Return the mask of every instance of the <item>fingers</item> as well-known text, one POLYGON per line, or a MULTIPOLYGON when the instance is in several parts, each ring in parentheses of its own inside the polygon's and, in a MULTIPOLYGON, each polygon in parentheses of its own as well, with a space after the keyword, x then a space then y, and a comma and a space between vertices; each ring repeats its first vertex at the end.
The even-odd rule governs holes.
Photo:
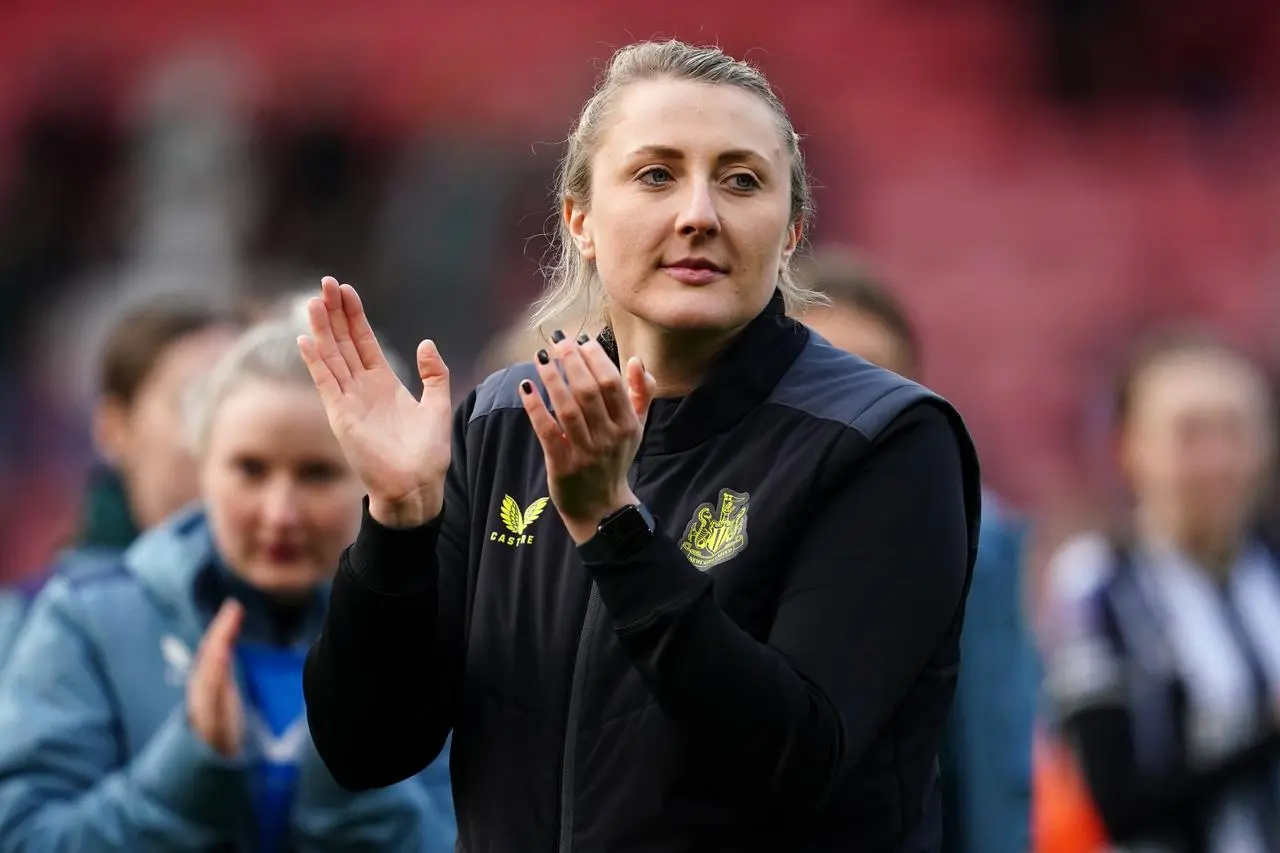
POLYGON ((319 392, 322 400, 327 406, 341 395, 342 390, 333 372, 318 352, 315 339, 306 335, 298 337, 297 341, 300 353, 307 367, 314 384, 319 392))
MULTIPOLYGON (((561 429, 570 442, 587 449, 592 446, 591 434, 586 419, 586 414, 560 371, 560 360, 552 358, 545 348, 536 354, 535 365, 545 387, 561 429)), ((553 335, 553 343, 560 343, 564 337, 560 331, 553 335)))
MULTIPOLYGON (((605 400, 605 392, 601 379, 596 376, 584 357, 581 345, 571 340, 563 339, 554 345, 555 353, 560 362, 566 383, 584 417, 585 427, 595 442, 610 441, 617 430, 625 421, 615 424, 605 400)), ((622 380, 614 368, 612 381, 607 372, 602 380, 620 389, 622 380)))
POLYGON ((656 392, 656 381, 652 374, 645 369, 641 360, 637 357, 631 357, 626 366, 628 396, 635 415, 643 424, 647 416, 648 411, 656 392))
POLYGON ((321 281, 322 291, 321 295, 337 350, 347 367, 348 372, 353 374, 364 367, 354 342, 347 312, 344 308, 344 300, 342 290, 336 279, 326 275, 321 281))
POLYGON ((369 322, 358 293, 350 284, 344 284, 339 287, 339 294, 343 313, 348 326, 355 351, 362 366, 368 370, 388 365, 386 358, 369 322))
POLYGON ((543 399, 531 381, 526 379, 520 383, 520 399, 549 463, 561 462, 568 449, 568 438, 562 430, 560 424, 548 409, 543 399))
POLYGON ((449 381, 449 370, 433 341, 425 340, 419 344, 416 355, 417 366, 419 375, 423 383, 424 389, 441 386, 448 387, 449 381))
POLYGON ((308 319, 317 356, 323 363, 325 369, 332 377, 339 389, 344 389, 350 384, 352 377, 350 367, 343 357, 336 341, 330 321, 330 315, 323 299, 319 297, 313 297, 307 301, 308 319))
POLYGON ((617 367, 599 343, 584 334, 577 341, 577 348, 598 386, 610 419, 617 424, 626 425, 632 423, 633 409, 628 397, 625 382, 617 367))
POLYGON ((225 601, 210 625, 201 641, 195 657, 195 663, 188 689, 189 713, 193 719, 208 721, 219 719, 219 713, 225 701, 224 696, 230 683, 234 690, 234 680, 231 676, 233 647, 243 619, 243 607, 236 601, 230 599, 225 601))
POLYGON ((221 606, 202 639, 197 654, 197 667, 215 675, 229 675, 234 644, 241 626, 244 614, 243 606, 233 599, 228 599, 221 606))

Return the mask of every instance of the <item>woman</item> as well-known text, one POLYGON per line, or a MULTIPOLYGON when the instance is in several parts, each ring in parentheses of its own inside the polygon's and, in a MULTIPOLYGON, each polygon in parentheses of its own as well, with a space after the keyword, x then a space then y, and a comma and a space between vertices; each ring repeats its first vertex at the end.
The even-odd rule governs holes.
POLYGON ((1158 339, 1140 353, 1119 385, 1116 410, 1121 466, 1133 498, 1133 530, 1123 537, 1092 534, 1066 544, 1051 564, 1049 678, 1066 740, 1077 749, 1079 762, 1109 835, 1116 843, 1158 853, 1213 853, 1280 850, 1279 731, 1276 700, 1280 695, 1280 569, 1275 550, 1254 534, 1254 510, 1273 455, 1271 401, 1262 375, 1248 360, 1210 339, 1180 334, 1158 339))
POLYGON ((958 415, 924 389, 827 346, 784 313, 812 297, 793 282, 789 267, 809 206, 808 184, 788 116, 758 71, 715 50, 668 42, 634 45, 616 55, 572 136, 562 170, 563 260, 536 323, 589 296, 606 306, 608 329, 598 340, 556 334, 531 364, 500 372, 467 397, 450 425, 447 369, 430 341, 418 349, 421 401, 395 381, 373 339, 355 290, 326 277, 300 344, 344 452, 368 491, 367 514, 334 582, 325 628, 310 655, 303 683, 316 746, 341 785, 356 790, 388 785, 419 771, 453 730, 452 765, 461 847, 468 851, 899 850, 931 804, 938 743, 954 687, 962 605, 977 536, 977 463, 958 415))
POLYGON ((139 535, 197 497, 197 476, 181 415, 184 397, 235 338, 238 324, 231 314, 193 299, 176 297, 151 298, 122 315, 109 334, 100 357, 99 398, 92 420, 95 444, 106 465, 93 475, 85 501, 84 520, 72 551, 64 556, 64 562, 95 555, 116 556, 139 535))
MULTIPOLYGON (((359 523, 361 486, 346 464, 296 349, 297 323, 280 321, 250 330, 215 367, 193 416, 203 508, 188 509, 144 535, 115 563, 97 561, 65 569, 40 593, 0 684, 0 851, 339 850, 425 850, 433 816, 425 787, 413 782, 373 794, 349 795, 337 787, 313 750, 302 713, 301 673, 305 650, 319 629, 324 607, 323 587, 359 523)), ((433 850, 450 849, 445 838, 433 850)))
MULTIPOLYGON (((234 339, 238 327, 232 315, 204 302, 175 296, 151 297, 123 312, 108 335, 99 357, 98 400, 93 415, 93 440, 104 463, 91 473, 83 501, 82 519, 73 542, 56 558, 54 570, 96 560, 114 561, 138 535, 197 497, 195 469, 180 417, 183 396, 234 339)), ((0 666, 4 665, 28 604, 49 574, 42 572, 18 586, 0 590, 0 666)))

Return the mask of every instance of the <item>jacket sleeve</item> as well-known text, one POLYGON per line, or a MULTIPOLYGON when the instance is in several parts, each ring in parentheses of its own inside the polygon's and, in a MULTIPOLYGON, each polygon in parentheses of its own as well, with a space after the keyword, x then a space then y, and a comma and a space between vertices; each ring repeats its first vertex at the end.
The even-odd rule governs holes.
POLYGON ((626 562, 589 565, 620 642, 670 722, 680 731, 704 773, 725 790, 798 817, 819 812, 892 714, 941 642, 958 632, 970 552, 959 446, 945 415, 933 405, 919 405, 898 417, 858 469, 835 488, 778 574, 786 577, 771 633, 761 643, 738 627, 716 604, 712 577, 691 566, 668 535, 657 536, 643 552, 626 562))
POLYGON ((457 827, 453 821, 451 800, 446 804, 440 803, 437 792, 417 777, 379 790, 351 793, 339 787, 312 748, 304 757, 293 818, 296 853, 379 853, 393 850, 408 853, 452 853, 457 827))
POLYGON ((1036 655, 1024 622, 1021 592, 1023 525, 995 507, 984 506, 980 545, 967 602, 956 695, 945 737, 949 762, 943 770, 943 795, 954 800, 947 810, 955 819, 943 847, 955 853, 1026 853, 1031 847, 1030 828, 1032 743, 1038 681, 1036 655))
POLYGON ((455 414, 452 464, 446 478, 442 516, 416 529, 390 529, 375 522, 366 509, 357 538, 340 559, 320 637, 309 652, 304 671, 304 689, 309 725, 319 754, 337 782, 350 791, 389 786, 422 772, 440 753, 452 728, 464 651, 463 628, 470 512, 465 461, 465 433, 475 398, 474 391, 455 414))
POLYGON ((184 707, 177 707, 133 761, 122 766, 115 702, 100 673, 100 653, 87 634, 75 594, 65 581, 55 580, 38 598, 0 681, 0 851, 7 853, 75 853, 86 850, 145 852, 205 846, 235 840, 247 808, 241 764, 218 756, 189 730, 184 707))
MULTIPOLYGON (((1107 625, 1110 617, 1097 583, 1082 589, 1055 593, 1048 678, 1065 739, 1074 751, 1095 804, 1111 839, 1120 844, 1132 841, 1170 824, 1177 824, 1199 804, 1247 775, 1260 771, 1280 758, 1280 731, 1273 726, 1212 765, 1191 767, 1176 749, 1162 750, 1159 756, 1139 747, 1139 715, 1133 707, 1133 697, 1157 689, 1155 683, 1136 684, 1141 675, 1107 625)), ((1162 720, 1142 714, 1141 724, 1149 733, 1162 724, 1162 720)), ((1076 574, 1093 573, 1089 565, 1071 565, 1076 574)), ((1061 576, 1064 566, 1060 562, 1050 570, 1061 576)), ((1075 563, 1087 549, 1074 549, 1075 563)))
POLYGON ((0 589, 0 670, 2 670, 9 658, 20 629, 25 619, 27 604, 23 596, 16 591, 0 589))

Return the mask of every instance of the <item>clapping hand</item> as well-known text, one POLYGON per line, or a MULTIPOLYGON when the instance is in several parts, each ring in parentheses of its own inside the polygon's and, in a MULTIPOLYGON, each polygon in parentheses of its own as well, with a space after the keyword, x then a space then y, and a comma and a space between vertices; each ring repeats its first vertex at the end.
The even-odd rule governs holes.
POLYGON ((240 750, 245 728, 243 705, 236 682, 232 663, 235 643, 243 620, 244 612, 242 606, 234 600, 226 600, 206 631, 195 656, 192 673, 187 682, 187 713, 190 727, 201 740, 224 757, 235 757, 240 750))
POLYGON ((322 399, 332 429, 352 470, 362 481, 368 493, 370 514, 381 524, 396 527, 418 526, 435 518, 442 510, 444 477, 451 459, 451 407, 448 369, 432 341, 422 341, 417 350, 417 367, 424 388, 420 400, 413 396, 391 369, 368 321, 358 294, 351 286, 325 276, 320 295, 308 301, 308 317, 312 335, 299 337, 299 348, 322 399))
POLYGON ((556 331, 551 349, 538 352, 536 365, 554 411, 554 415, 530 381, 522 382, 520 398, 544 452, 550 496, 574 541, 580 544, 594 536, 601 520, 624 505, 639 503, 627 482, 627 473, 639 446, 646 416, 655 391, 654 380, 637 357, 625 364, 625 378, 598 343, 585 335, 573 341, 556 331))

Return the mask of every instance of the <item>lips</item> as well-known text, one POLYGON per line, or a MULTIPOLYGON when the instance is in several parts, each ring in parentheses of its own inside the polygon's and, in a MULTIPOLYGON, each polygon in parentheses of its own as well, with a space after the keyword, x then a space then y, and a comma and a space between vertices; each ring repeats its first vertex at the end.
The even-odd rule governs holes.
POLYGON ((301 555, 302 551, 299 547, 288 544, 273 544, 267 546, 263 549, 264 553, 271 562, 280 563, 288 563, 296 561, 301 555))
POLYGON ((684 284, 693 285, 705 285, 713 282, 724 276, 728 270, 706 258, 682 258, 672 263, 663 265, 662 270, 670 277, 684 284))
POLYGON ((723 273, 727 272, 726 268, 709 259, 700 257, 686 257, 664 265, 664 268, 671 269, 678 268, 682 269, 701 270, 723 273))

